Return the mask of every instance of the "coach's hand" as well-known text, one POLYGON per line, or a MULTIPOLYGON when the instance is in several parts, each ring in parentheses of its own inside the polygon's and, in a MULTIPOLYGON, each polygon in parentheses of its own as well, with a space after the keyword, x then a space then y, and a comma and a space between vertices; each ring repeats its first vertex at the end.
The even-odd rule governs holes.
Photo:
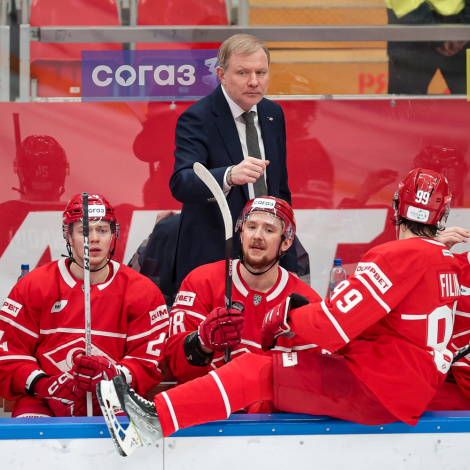
POLYGON ((199 326, 198 331, 199 339, 202 346, 211 351, 222 351, 233 348, 239 344, 241 340, 243 331, 244 317, 242 313, 238 310, 233 308, 229 310, 223 307, 218 307, 213 310, 199 326))
POLYGON ((99 381, 104 380, 109 381, 115 376, 120 374, 120 372, 109 360, 102 356, 92 355, 76 355, 73 360, 73 366, 72 370, 74 390, 78 389, 82 391, 96 393, 96 386, 99 381))
POLYGON ((288 323, 290 311, 305 305, 309 304, 308 299, 299 294, 293 293, 265 315, 262 325, 261 334, 261 340, 260 340, 263 351, 267 351, 275 347, 278 337, 282 335, 288 337, 292 337, 295 333, 291 331, 291 329, 288 323))

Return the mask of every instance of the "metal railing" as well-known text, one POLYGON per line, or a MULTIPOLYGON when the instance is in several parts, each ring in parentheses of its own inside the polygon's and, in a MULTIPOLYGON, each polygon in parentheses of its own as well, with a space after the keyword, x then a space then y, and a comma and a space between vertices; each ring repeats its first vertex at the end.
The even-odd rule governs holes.
POLYGON ((20 68, 19 101, 27 101, 31 100, 30 87, 30 42, 37 41, 48 43, 88 43, 99 42, 132 44, 139 42, 154 43, 169 42, 222 42, 234 33, 251 33, 266 42, 288 42, 388 41, 429 41, 462 40, 470 41, 470 27, 466 25, 430 25, 408 26, 397 25, 375 26, 195 26, 117 26, 91 27, 86 26, 52 27, 33 27, 23 23, 20 27, 20 68))
POLYGON ((1 25, 0 28, 0 101, 9 101, 10 97, 10 26, 1 25))

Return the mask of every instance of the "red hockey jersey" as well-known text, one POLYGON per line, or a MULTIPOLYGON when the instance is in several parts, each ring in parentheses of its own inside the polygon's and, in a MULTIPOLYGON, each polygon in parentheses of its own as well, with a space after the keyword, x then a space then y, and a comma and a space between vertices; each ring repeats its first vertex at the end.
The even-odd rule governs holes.
MULTIPOLYGON (((170 316, 170 330, 165 349, 165 356, 177 380, 181 383, 206 374, 224 364, 222 352, 216 352, 211 364, 205 367, 199 367, 188 364, 183 347, 184 338, 190 333, 196 330, 210 312, 217 307, 224 306, 225 286, 225 261, 221 261, 204 265, 193 270, 183 281, 174 303, 170 316)), ((240 274, 240 261, 234 259, 232 269, 232 301, 244 304, 244 322, 243 337, 240 344, 232 350, 232 358, 244 353, 252 353, 263 354, 260 343, 260 334, 261 326, 265 313, 273 308, 293 292, 299 293, 307 298, 312 302, 318 302, 322 299, 312 288, 282 268, 278 267, 278 278, 276 283, 270 291, 266 293, 251 290, 245 283, 240 274)), ((274 350, 281 351, 290 351, 293 347, 297 350, 305 349, 310 350, 315 349, 317 345, 307 342, 294 344, 292 339, 280 338, 274 350)))
MULTIPOLYGON (((68 268, 68 259, 60 259, 33 270, 16 284, 3 304, 0 313, 0 395, 11 400, 31 399, 25 393, 26 381, 33 371, 41 369, 49 376, 69 371, 72 366, 72 356, 80 351, 85 352, 84 282, 73 277, 68 268)), ((167 309, 161 292, 150 280, 124 265, 111 261, 109 275, 104 283, 92 285, 90 294, 92 341, 92 355, 103 355, 113 363, 127 367, 132 376, 132 384, 143 396, 161 380, 160 364, 169 325, 167 309)))
MULTIPOLYGON (((462 269, 462 273, 460 278, 461 288, 461 296, 457 304, 457 308, 453 335, 450 344, 450 349, 455 354, 458 350, 467 346, 470 342, 470 252, 468 253, 458 254, 454 255, 460 263, 462 269)), ((468 354, 453 364, 452 371, 455 381, 464 395, 470 400, 470 350, 468 354)))
POLYGON ((306 306, 291 312, 291 328, 299 339, 317 344, 323 348, 344 355, 352 372, 369 387, 387 409, 399 419, 410 424, 415 423, 433 397, 436 389, 443 382, 451 364, 452 353, 447 347, 452 335, 456 302, 460 295, 459 279, 460 265, 453 255, 443 244, 430 239, 413 238, 387 243, 372 249, 363 258, 352 276, 337 286, 331 299, 315 305, 306 306))

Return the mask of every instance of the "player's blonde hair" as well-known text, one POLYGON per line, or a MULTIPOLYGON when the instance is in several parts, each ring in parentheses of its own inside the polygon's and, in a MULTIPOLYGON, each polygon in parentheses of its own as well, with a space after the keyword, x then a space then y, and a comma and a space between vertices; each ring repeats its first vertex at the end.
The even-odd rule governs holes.
POLYGON ((234 53, 245 55, 249 55, 254 53, 261 49, 265 51, 268 61, 268 65, 270 62, 270 52, 266 45, 260 39, 248 34, 236 34, 227 39, 220 47, 219 49, 217 58, 218 64, 222 69, 226 70, 229 64, 229 60, 233 52, 234 53))

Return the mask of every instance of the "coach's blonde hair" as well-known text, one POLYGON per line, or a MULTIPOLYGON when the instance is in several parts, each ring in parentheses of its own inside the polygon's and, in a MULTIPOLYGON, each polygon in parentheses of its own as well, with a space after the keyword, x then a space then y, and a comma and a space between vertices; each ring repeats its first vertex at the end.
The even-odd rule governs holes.
POLYGON ((236 34, 225 41, 219 48, 217 59, 220 67, 225 70, 228 66, 229 60, 232 53, 235 53, 243 55, 249 55, 256 52, 260 49, 264 50, 268 59, 268 65, 270 62, 270 52, 266 45, 260 39, 248 34, 236 34))

